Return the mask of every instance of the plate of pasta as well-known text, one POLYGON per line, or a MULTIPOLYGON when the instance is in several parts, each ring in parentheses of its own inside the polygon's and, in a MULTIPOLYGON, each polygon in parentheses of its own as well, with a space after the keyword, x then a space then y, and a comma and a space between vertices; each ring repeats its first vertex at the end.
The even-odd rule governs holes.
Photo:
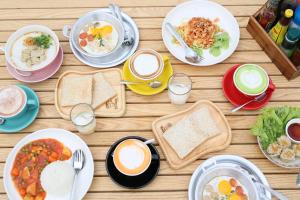
POLYGON ((193 0, 191 1, 185 2, 177 6, 169 12, 164 20, 162 27, 162 35, 164 43, 167 48, 173 56, 185 63, 198 66, 210 66, 221 62, 230 57, 237 47, 239 42, 240 36, 239 24, 233 15, 225 8, 217 3, 205 0, 193 0), (184 49, 174 37, 170 34, 166 28, 166 23, 170 23, 176 30, 186 43, 192 49, 200 56, 204 58, 200 63, 191 63, 185 59, 185 53, 184 49))

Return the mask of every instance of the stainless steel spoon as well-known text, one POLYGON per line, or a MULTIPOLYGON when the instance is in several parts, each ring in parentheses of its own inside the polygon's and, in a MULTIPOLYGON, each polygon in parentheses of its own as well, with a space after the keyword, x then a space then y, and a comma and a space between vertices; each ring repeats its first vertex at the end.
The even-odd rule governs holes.
POLYGON ((74 200, 75 194, 74 194, 77 188, 76 187, 77 183, 77 179, 79 172, 83 169, 85 162, 85 155, 84 153, 80 148, 73 153, 73 169, 75 170, 75 174, 72 188, 70 198, 70 200, 74 200))
POLYGON ((110 3, 109 8, 112 12, 115 17, 119 20, 124 30, 124 40, 122 44, 122 45, 126 46, 130 46, 134 43, 134 39, 132 35, 131 35, 129 31, 124 24, 124 22, 122 16, 121 11, 119 6, 115 4, 111 4, 110 3))
POLYGON ((1 125, 5 123, 5 119, 1 117, 0 118, 0 125, 1 125))
POLYGON ((148 83, 142 82, 134 82, 123 80, 122 79, 120 83, 123 84, 127 85, 138 84, 148 84, 149 87, 154 88, 158 88, 163 84, 159 81, 152 81, 148 83))
POLYGON ((267 191, 271 193, 273 197, 275 197, 279 200, 288 200, 288 198, 286 196, 279 192, 274 190, 270 187, 266 185, 263 184, 257 180, 257 176, 256 178, 253 174, 248 173, 249 176, 252 180, 258 189, 260 187, 267 191))
POLYGON ((184 49, 185 51, 185 59, 190 62, 193 63, 198 63, 204 59, 204 58, 200 56, 188 46, 182 38, 177 32, 173 26, 169 23, 166 23, 166 27, 168 31, 172 34, 184 49))
POLYGON ((245 106, 251 103, 252 102, 256 101, 260 101, 264 99, 266 95, 265 91, 264 93, 263 93, 260 95, 245 103, 241 105, 234 108, 234 110, 233 108, 231 112, 233 113, 239 110, 245 106))
POLYGON ((288 200, 288 198, 279 192, 276 191, 271 188, 270 187, 263 184, 259 182, 255 182, 255 184, 263 188, 272 194, 272 196, 273 196, 280 200, 288 200))

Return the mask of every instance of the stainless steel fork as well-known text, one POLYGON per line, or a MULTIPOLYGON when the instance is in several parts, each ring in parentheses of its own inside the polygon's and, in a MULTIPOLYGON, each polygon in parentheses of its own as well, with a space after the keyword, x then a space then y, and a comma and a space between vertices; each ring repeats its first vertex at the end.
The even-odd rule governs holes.
POLYGON ((77 183, 77 179, 79 172, 83 169, 85 162, 85 156, 84 152, 80 149, 77 149, 73 154, 72 162, 74 171, 75 171, 75 175, 74 177, 73 184, 70 197, 70 200, 74 200, 75 195, 74 194, 77 183))

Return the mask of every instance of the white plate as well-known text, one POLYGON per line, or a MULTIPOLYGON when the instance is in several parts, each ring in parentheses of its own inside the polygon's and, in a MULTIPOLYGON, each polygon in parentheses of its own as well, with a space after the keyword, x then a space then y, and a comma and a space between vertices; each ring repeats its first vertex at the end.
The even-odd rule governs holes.
MULTIPOLYGON (((122 63, 128 59, 136 50, 138 46, 139 42, 139 33, 138 28, 134 20, 129 16, 126 13, 122 12, 121 14, 123 18, 124 23, 123 24, 127 29, 134 39, 134 43, 130 46, 122 46, 115 52, 110 55, 105 56, 100 58, 94 58, 83 55, 78 51, 76 49, 73 45, 70 39, 70 41, 69 41, 71 49, 77 59, 83 63, 92 67, 99 68, 107 68, 114 67, 122 63)), ((98 10, 106 12, 111 13, 110 9, 106 8, 104 8, 98 10)))
MULTIPOLYGON (((14 159, 21 148, 25 145, 32 141, 40 139, 51 138, 55 139, 61 142, 73 152, 77 149, 81 149, 84 151, 86 160, 85 165, 81 172, 79 173, 77 181, 78 186, 75 192, 75 200, 79 200, 83 198, 89 189, 93 179, 94 173, 94 167, 93 158, 91 152, 86 144, 81 138, 74 134, 66 130, 60 129, 50 128, 52 129, 46 129, 37 131, 25 137, 17 143, 13 149, 9 154, 5 164, 3 176, 3 181, 6 192, 10 200, 22 200, 22 199, 17 191, 11 178, 10 172, 13 165, 14 159)), ((52 197, 47 195, 45 200, 64 200, 67 198, 62 198, 52 197)), ((71 158, 69 161, 71 162, 71 158)))
MULTIPOLYGON (((219 156, 215 156, 203 162, 194 172, 190 180, 188 191, 188 199, 191 200, 195 200, 196 190, 196 186, 199 179, 199 178, 203 172, 203 170, 204 166, 207 170, 209 167, 213 167, 216 164, 222 163, 226 166, 231 166, 238 165, 247 171, 257 179, 257 181, 267 186, 269 186, 269 184, 266 178, 259 168, 247 159, 238 156, 228 155, 221 155, 219 156)), ((266 194, 262 194, 262 199, 260 200, 267 199, 271 199, 271 194, 265 190, 261 190, 266 194)))
POLYGON ((231 13, 226 9, 222 6, 214 2, 203 0, 193 0, 178 5, 173 9, 169 12, 164 20, 162 27, 162 35, 164 43, 173 56, 185 63, 198 66, 207 66, 216 64, 221 62, 228 58, 234 52, 237 47, 239 41, 240 35, 239 24, 231 13), (209 18, 211 21, 217 18, 220 20, 218 24, 221 28, 225 30, 230 36, 230 43, 228 49, 222 51, 221 55, 217 57, 210 55, 209 50, 205 50, 203 54, 204 60, 197 64, 188 62, 185 58, 184 49, 179 45, 172 43, 172 35, 166 30, 165 25, 168 22, 175 26, 179 26, 182 22, 186 22, 193 17, 200 17, 209 18))
POLYGON ((295 169, 299 169, 300 167, 300 158, 298 157, 297 156, 295 160, 290 162, 286 162, 282 161, 279 157, 273 157, 268 154, 267 151, 263 150, 263 149, 259 140, 259 137, 257 137, 257 139, 260 149, 266 158, 278 166, 283 167, 281 168, 295 169))

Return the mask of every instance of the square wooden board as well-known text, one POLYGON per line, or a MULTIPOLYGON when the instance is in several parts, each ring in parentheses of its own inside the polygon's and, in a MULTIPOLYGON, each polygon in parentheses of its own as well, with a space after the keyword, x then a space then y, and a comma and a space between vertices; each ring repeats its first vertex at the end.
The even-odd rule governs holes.
POLYGON ((106 80, 110 83, 117 93, 117 96, 111 99, 99 107, 94 110, 96 116, 101 117, 119 117, 123 116, 126 110, 125 87, 125 86, 120 83, 122 77, 120 69, 103 69, 105 70, 100 70, 88 72, 68 71, 62 74, 58 80, 56 85, 55 94, 55 105, 58 112, 63 118, 69 120, 70 118, 70 112, 73 106, 66 106, 68 107, 61 106, 60 102, 61 92, 62 92, 61 87, 61 83, 63 79, 68 76, 77 76, 92 75, 101 72, 106 80))
POLYGON ((222 150, 226 148, 230 145, 232 135, 231 133, 231 129, 226 119, 221 110, 217 107, 211 102, 206 100, 202 100, 197 102, 192 106, 186 110, 162 117, 153 122, 152 127, 153 132, 166 157, 169 164, 171 168, 175 169, 179 169, 184 167, 196 160, 202 156, 209 153, 222 150), (209 109, 211 115, 215 120, 217 124, 219 129, 221 130, 221 134, 207 140, 196 148, 184 158, 182 159, 178 156, 174 149, 171 147, 163 136, 167 129, 180 120, 203 107, 205 107, 209 109))

